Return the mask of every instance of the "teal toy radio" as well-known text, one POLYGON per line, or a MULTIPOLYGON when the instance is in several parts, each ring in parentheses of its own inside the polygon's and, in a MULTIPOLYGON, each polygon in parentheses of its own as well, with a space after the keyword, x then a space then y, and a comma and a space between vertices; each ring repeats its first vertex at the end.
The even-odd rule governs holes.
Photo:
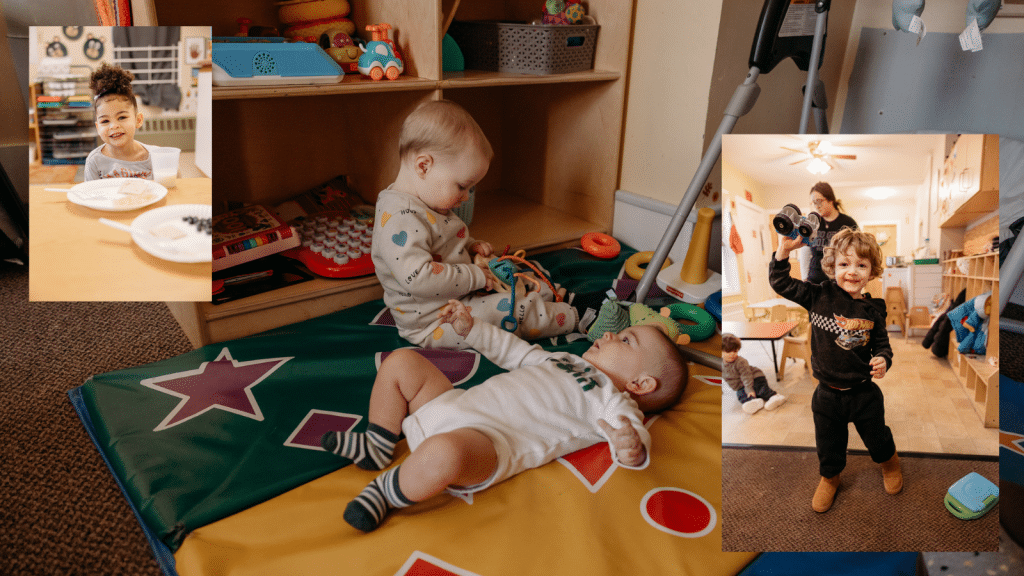
POLYGON ((956 517, 963 520, 972 520, 982 517, 992 509, 998 501, 999 495, 999 488, 993 483, 976 472, 971 472, 952 485, 945 496, 944 503, 948 511, 956 517))

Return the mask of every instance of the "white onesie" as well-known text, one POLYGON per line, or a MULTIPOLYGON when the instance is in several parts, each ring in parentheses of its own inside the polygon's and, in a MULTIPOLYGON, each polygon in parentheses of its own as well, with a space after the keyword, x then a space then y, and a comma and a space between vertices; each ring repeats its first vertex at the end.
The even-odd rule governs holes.
POLYGON ((498 457, 497 469, 491 477, 479 485, 449 490, 461 494, 476 492, 525 470, 538 467, 562 456, 608 439, 597 423, 601 418, 616 428, 622 426, 619 415, 627 416, 647 449, 647 459, 638 467, 625 466, 618 460, 613 447, 609 444, 613 460, 624 467, 642 470, 648 466, 651 438, 643 423, 643 414, 628 393, 618 391, 607 376, 582 358, 565 352, 548 352, 492 325, 476 322, 465 340, 494 363, 509 371, 492 377, 479 385, 466 389, 456 388, 428 402, 403 421, 402 430, 412 451, 427 437, 461 428, 478 430, 493 441, 498 457))
POLYGON ((510 294, 492 293, 478 296, 473 293, 486 287, 486 275, 472 260, 473 255, 468 249, 474 242, 462 220, 455 213, 438 214, 416 197, 390 188, 380 191, 376 205, 376 221, 371 251, 376 274, 384 289, 384 302, 392 311, 400 336, 417 345, 427 348, 468 348, 468 344, 447 325, 442 325, 437 316, 439 311, 451 299, 460 300, 470 308, 477 321, 498 325, 508 314, 513 314, 518 322, 517 335, 530 339, 567 334, 575 330, 578 319, 576 311, 566 303, 553 302, 554 296, 546 286, 527 295, 518 290, 513 312, 510 294))

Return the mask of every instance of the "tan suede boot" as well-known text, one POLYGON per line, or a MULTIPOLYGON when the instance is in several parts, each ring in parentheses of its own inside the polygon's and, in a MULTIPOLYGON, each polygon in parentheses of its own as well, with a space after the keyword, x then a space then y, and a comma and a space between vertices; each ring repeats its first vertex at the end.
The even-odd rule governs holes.
POLYGON ((887 493, 891 495, 895 495, 901 491, 903 486, 903 478, 898 455, 894 453, 894 455, 887 461, 881 464, 882 470, 884 488, 887 493))
POLYGON ((812 499, 812 508, 817 512, 822 513, 828 511, 831 506, 840 483, 840 476, 837 475, 831 478, 822 477, 812 499))

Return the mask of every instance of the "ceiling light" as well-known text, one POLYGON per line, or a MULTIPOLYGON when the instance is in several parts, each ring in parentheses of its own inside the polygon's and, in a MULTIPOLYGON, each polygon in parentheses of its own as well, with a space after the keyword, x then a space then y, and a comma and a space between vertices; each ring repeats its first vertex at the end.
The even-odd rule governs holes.
POLYGON ((866 194, 870 197, 877 200, 883 200, 895 195, 896 191, 894 189, 886 187, 877 187, 868 190, 866 194))
POLYGON ((808 171, 813 174, 824 174, 828 172, 831 168, 828 164, 819 158, 813 158, 806 167, 808 171))

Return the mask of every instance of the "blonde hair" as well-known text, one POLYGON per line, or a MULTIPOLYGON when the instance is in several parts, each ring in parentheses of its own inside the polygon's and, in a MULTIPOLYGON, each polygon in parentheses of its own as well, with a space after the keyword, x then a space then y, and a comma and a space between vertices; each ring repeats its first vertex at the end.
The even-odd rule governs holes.
POLYGON ((461 106, 449 100, 438 100, 421 103, 403 122, 399 138, 399 156, 401 160, 424 151, 447 156, 455 156, 465 145, 476 145, 482 154, 489 160, 493 157, 493 150, 482 130, 469 113, 461 106))
POLYGON ((871 262, 871 276, 880 277, 883 272, 883 260, 880 248, 873 234, 852 229, 844 226, 831 240, 829 246, 824 249, 821 265, 823 271, 830 279, 835 277, 835 263, 837 255, 846 254, 852 246, 856 255, 871 262))

